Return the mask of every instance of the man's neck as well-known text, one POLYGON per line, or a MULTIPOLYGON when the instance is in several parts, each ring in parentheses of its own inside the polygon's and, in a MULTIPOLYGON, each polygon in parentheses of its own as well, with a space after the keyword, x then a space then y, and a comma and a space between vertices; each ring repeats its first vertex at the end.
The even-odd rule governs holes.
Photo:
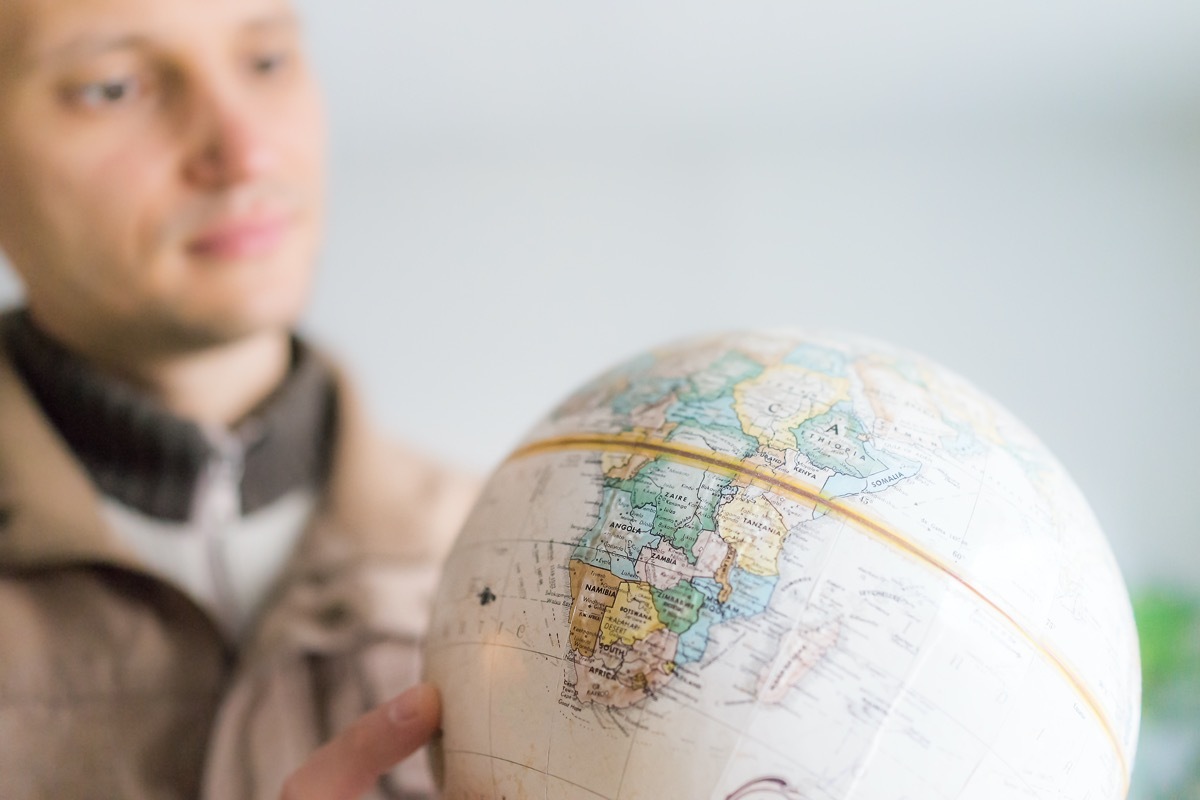
POLYGON ((290 337, 287 332, 274 331, 191 352, 109 364, 100 359, 93 360, 100 369, 110 371, 148 392, 171 413, 204 426, 230 426, 248 413, 281 384, 288 371, 291 357, 290 337))

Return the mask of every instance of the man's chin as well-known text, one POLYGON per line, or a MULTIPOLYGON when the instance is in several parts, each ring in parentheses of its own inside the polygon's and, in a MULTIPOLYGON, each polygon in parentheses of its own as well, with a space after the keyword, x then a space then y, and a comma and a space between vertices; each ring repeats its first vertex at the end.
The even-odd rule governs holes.
POLYGON ((290 330, 297 324, 307 305, 311 288, 311 270, 296 266, 296 258, 273 258, 257 262, 251 261, 241 266, 242 275, 198 275, 186 296, 178 297, 176 308, 163 308, 160 322, 166 329, 174 328, 173 339, 182 344, 200 348, 229 344, 248 337, 290 330))
POLYGON ((299 320, 304 305, 297 304, 284 307, 237 309, 223 308, 216 312, 201 314, 174 315, 153 320, 148 319, 132 345, 146 356, 157 359, 198 355, 206 351, 218 351, 250 340, 290 335, 299 320))

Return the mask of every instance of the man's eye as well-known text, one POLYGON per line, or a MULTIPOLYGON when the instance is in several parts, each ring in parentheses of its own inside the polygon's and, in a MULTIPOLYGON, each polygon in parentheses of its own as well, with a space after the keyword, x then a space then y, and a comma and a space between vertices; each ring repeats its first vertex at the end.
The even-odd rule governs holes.
POLYGON ((76 99, 82 105, 93 108, 99 108, 116 105, 127 101, 136 96, 139 90, 139 82, 132 77, 113 79, 88 83, 77 88, 74 93, 76 99))
POLYGON ((258 74, 265 75, 273 74, 282 71, 288 64, 290 60, 288 52, 281 52, 262 53, 251 58, 250 64, 252 71, 258 74))

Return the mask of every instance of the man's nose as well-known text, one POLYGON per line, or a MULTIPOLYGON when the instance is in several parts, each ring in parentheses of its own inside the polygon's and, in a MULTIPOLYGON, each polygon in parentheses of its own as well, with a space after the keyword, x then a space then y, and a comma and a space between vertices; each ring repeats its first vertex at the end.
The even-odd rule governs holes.
POLYGON ((185 176, 190 183, 200 188, 221 189, 252 181, 272 171, 277 164, 278 154, 269 134, 269 123, 263 110, 255 107, 251 98, 239 97, 233 92, 221 93, 213 91, 197 99, 190 123, 194 137, 184 165, 185 176))

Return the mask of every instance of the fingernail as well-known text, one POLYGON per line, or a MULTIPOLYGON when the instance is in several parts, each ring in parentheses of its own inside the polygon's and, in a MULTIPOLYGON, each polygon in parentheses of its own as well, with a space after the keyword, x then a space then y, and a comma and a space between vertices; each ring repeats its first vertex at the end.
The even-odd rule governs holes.
POLYGON ((394 724, 400 725, 409 721, 419 715, 426 686, 418 685, 406 691, 393 700, 388 707, 387 715, 389 720, 394 724))

